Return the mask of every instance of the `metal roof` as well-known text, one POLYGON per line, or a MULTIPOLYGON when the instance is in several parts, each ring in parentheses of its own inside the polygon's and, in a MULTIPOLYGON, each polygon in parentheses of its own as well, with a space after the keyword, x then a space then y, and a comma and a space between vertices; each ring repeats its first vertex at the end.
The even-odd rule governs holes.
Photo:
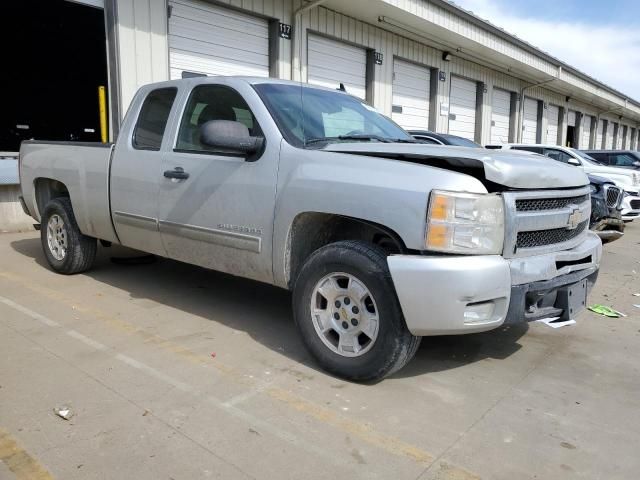
POLYGON ((506 40, 511 42, 532 53, 582 78, 613 94, 621 97, 639 106, 640 106, 640 101, 633 99, 628 95, 602 82, 561 60, 535 46, 487 20, 480 17, 473 12, 465 9, 454 2, 450 0, 429 0, 433 3, 453 13, 461 16, 473 23, 488 30, 506 40))

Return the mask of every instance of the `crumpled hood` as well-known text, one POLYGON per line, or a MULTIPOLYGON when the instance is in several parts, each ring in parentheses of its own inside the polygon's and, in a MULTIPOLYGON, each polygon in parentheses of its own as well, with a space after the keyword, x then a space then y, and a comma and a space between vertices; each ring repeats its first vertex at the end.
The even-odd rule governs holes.
POLYGON ((322 150, 348 154, 367 155, 424 164, 445 169, 476 168, 483 167, 486 180, 509 188, 520 189, 542 189, 576 187, 589 184, 588 177, 579 169, 539 155, 511 151, 491 150, 449 146, 435 146, 423 144, 375 143, 364 143, 336 143, 327 145, 322 150))

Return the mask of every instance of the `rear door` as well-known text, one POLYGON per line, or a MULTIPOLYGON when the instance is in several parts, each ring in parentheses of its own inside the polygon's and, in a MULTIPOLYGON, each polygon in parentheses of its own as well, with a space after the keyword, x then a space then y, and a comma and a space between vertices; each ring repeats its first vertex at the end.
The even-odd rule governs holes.
POLYGON ((538 131, 538 101, 534 99, 525 97, 524 102, 523 128, 522 143, 529 144, 534 144, 538 143, 537 139, 538 131))
POLYGON ((554 105, 548 105, 547 114, 548 121, 547 122, 547 138, 546 142, 550 144, 559 144, 558 134, 559 128, 559 107, 554 105))
MULTIPOLYGON (((162 245, 158 229, 158 192, 162 168, 162 161, 167 140, 165 133, 167 124, 171 111, 175 108, 177 89, 172 87, 152 90, 147 94, 137 115, 131 138, 120 138, 116 144, 110 175, 110 195, 112 215, 115 228, 122 245, 165 256, 165 251, 162 245)), ((123 133, 131 130, 126 124, 123 133)))
POLYGON ((253 113, 241 95, 232 87, 216 84, 198 85, 191 91, 178 126, 177 136, 173 150, 167 154, 163 161, 159 208, 159 227, 163 244, 169 257, 205 267, 266 282, 273 280, 271 252, 277 166, 279 155, 279 144, 267 142, 262 152, 251 157, 231 153, 203 145, 200 141, 200 127, 209 120, 223 120, 240 122, 247 126, 252 136, 264 136, 253 113), (175 178, 173 172, 183 173, 175 178))
POLYGON ((511 93, 507 91, 494 88, 493 90, 491 124, 491 144, 503 144, 509 141, 510 112, 511 102, 511 93))
POLYGON ((342 82, 348 93, 364 100, 366 96, 366 68, 367 62, 366 49, 314 34, 308 34, 308 83, 334 89, 338 88, 342 82))
POLYGON ((451 76, 450 100, 449 128, 448 133, 452 135, 457 135, 471 140, 475 140, 476 104, 477 86, 476 82, 464 79, 456 76, 451 76))
POLYGON ((591 131, 592 117, 584 114, 582 121, 582 137, 580 143, 580 148, 586 149, 591 148, 590 141, 591 131))
POLYGON ((214 75, 241 75, 269 77, 269 25, 266 19, 235 10, 197 0, 169 0, 170 13, 168 27, 169 62, 171 80, 195 74, 214 75))
POLYGON ((425 67, 395 58, 394 63, 392 90, 392 119, 401 126, 408 130, 428 129, 430 101, 430 69, 425 67))

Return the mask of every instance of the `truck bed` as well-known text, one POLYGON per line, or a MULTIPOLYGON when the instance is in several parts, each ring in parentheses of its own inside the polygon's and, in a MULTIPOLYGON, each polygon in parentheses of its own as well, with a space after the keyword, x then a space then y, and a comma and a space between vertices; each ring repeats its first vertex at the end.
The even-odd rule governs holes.
POLYGON ((112 223, 110 215, 109 186, 109 173, 113 144, 105 144, 97 142, 59 142, 35 141, 22 141, 20 152, 20 176, 23 196, 27 207, 35 220, 39 222, 42 214, 41 210, 48 200, 47 195, 49 188, 40 188, 37 196, 35 187, 37 183, 52 185, 57 181, 66 185, 72 199, 73 208, 79 228, 86 235, 114 242, 118 241, 112 223))

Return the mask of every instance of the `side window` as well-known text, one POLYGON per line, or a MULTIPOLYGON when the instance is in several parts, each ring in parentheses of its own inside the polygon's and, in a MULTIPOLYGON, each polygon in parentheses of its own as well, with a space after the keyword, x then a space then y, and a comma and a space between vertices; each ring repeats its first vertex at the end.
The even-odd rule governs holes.
POLYGON ((165 88, 151 91, 144 101, 134 130, 132 142, 135 149, 160 150, 161 143, 172 106, 177 93, 177 88, 165 88))
POLYGON ((552 149, 545 149, 544 155, 557 161, 564 162, 562 163, 567 163, 572 157, 568 154, 560 150, 552 149))
POLYGON ((228 87, 217 85, 203 85, 194 88, 187 103, 180 125, 176 149, 198 152, 203 151, 211 152, 214 148, 201 144, 200 139, 200 127, 207 122, 213 120, 222 120, 235 121, 245 124, 251 136, 263 136, 260 128, 253 114, 240 94, 228 87))
POLYGON ((542 148, 536 147, 519 146, 515 146, 511 148, 515 150, 520 150, 529 151, 535 153, 541 154, 543 153, 542 148))
POLYGON ((603 163, 608 164, 610 163, 610 159, 609 159, 607 154, 603 153, 590 152, 588 155, 599 161, 603 163))
POLYGON ((610 158, 610 164, 615 166, 619 166, 626 167, 633 166, 634 162, 636 161, 635 158, 628 154, 611 154, 609 158, 610 158))

